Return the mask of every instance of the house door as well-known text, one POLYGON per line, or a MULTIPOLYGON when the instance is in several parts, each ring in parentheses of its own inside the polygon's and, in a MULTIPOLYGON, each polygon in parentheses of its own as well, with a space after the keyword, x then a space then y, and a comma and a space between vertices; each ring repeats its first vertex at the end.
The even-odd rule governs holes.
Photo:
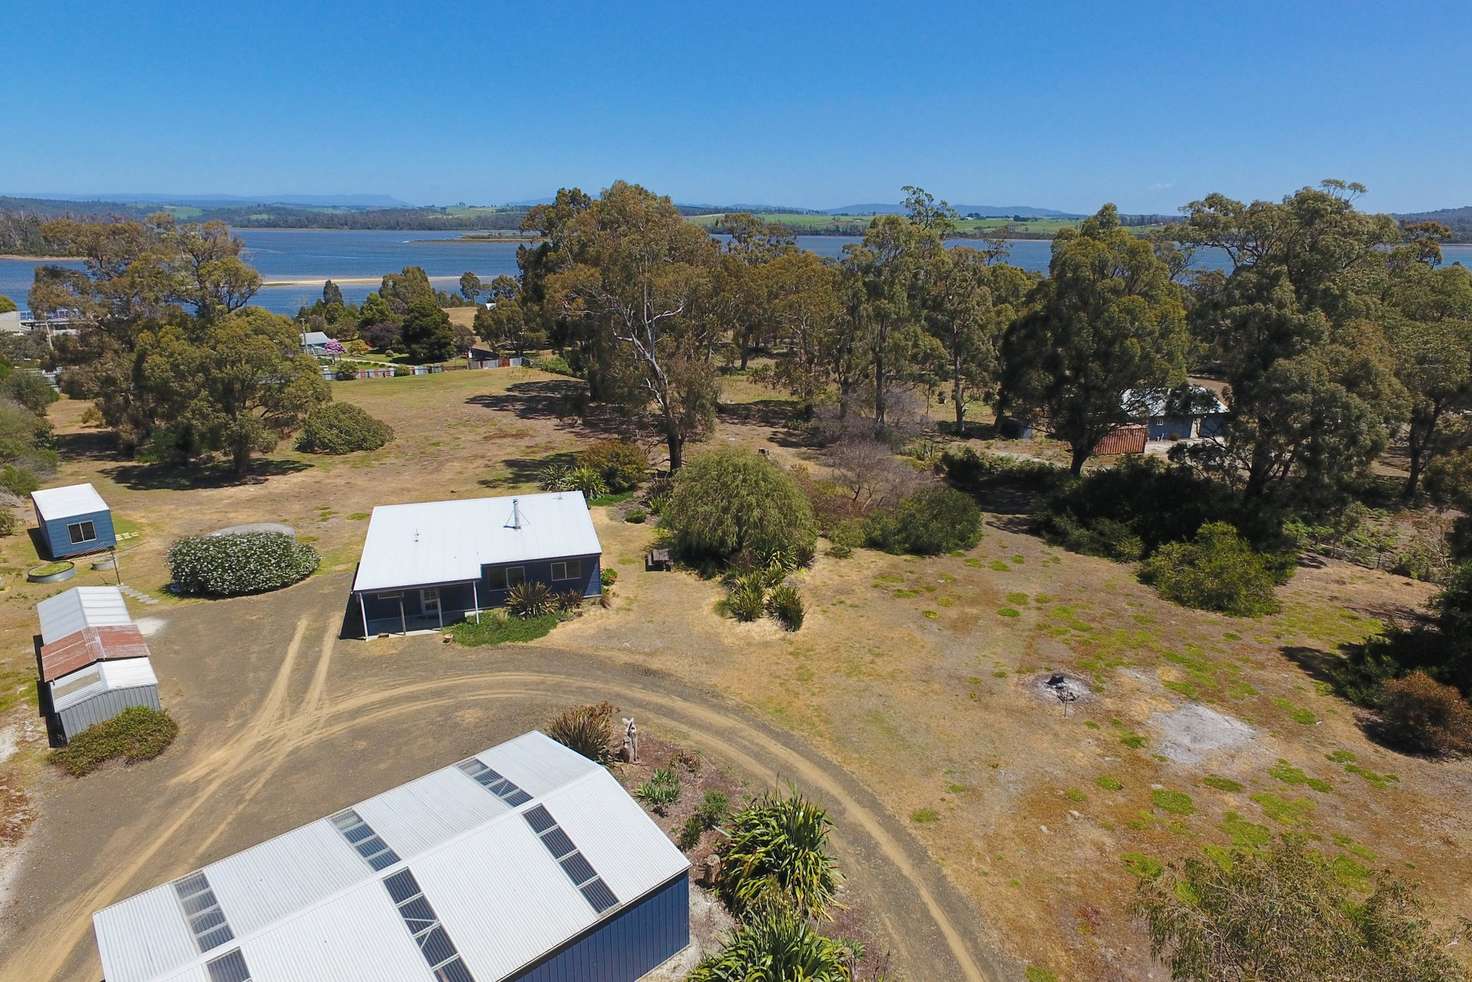
POLYGON ((421 613, 426 617, 433 615, 443 627, 442 613, 438 588, 420 589, 421 613))

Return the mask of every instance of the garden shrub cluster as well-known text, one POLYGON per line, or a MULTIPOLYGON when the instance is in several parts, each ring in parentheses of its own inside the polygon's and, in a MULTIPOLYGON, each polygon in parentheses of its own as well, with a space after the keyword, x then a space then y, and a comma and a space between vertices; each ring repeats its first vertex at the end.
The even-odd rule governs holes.
POLYGON ((775 906, 788 909, 804 917, 823 918, 834 903, 840 877, 836 864, 828 851, 828 838, 833 826, 825 811, 796 792, 784 796, 768 791, 754 799, 732 817, 727 828, 728 839, 722 850, 721 895, 728 908, 739 916, 775 906))
POLYGON ((472 620, 457 622, 449 630, 456 643, 471 647, 533 641, 546 635, 563 620, 558 614, 550 613, 528 617, 509 616, 503 611, 484 612, 479 622, 472 620))
POLYGON ((555 354, 534 359, 531 365, 534 369, 551 374, 556 374, 571 377, 580 377, 562 356, 555 354))
POLYGON ((1238 533, 1235 527, 1225 522, 1210 522, 1201 526, 1191 542, 1168 542, 1156 550, 1145 563, 1141 577, 1167 599, 1185 606, 1245 617, 1261 616, 1279 609, 1274 587, 1286 581, 1292 570, 1292 558, 1257 553, 1238 533))
POLYGON ((1004 455, 977 451, 970 447, 945 450, 940 457, 940 467, 950 481, 960 487, 973 491, 980 491, 993 487, 1007 486, 1036 491, 1046 491, 1056 487, 1068 479, 1067 470, 1042 461, 1021 459, 1004 455))
POLYGON ((660 514, 672 533, 676 550, 689 561, 752 565, 780 555, 806 564, 813 555, 817 529, 811 504, 788 472, 753 452, 729 447, 705 452, 684 466, 674 478, 672 495, 660 514))
POLYGON ((600 703, 574 706, 564 710, 546 724, 545 732, 550 738, 599 764, 609 764, 614 758, 613 734, 616 708, 606 701, 600 703))
POLYGON ((186 537, 176 541, 170 549, 167 557, 175 590, 185 594, 224 597, 258 593, 285 587, 304 579, 317 569, 321 559, 315 549, 286 533, 261 531, 229 534, 186 537))
POLYGON ((649 780, 634 791, 634 796, 651 807, 659 815, 666 816, 671 806, 677 802, 682 793, 682 784, 679 777, 672 768, 660 768, 655 770, 649 780))
POLYGON ((578 454, 578 465, 597 473, 610 493, 618 493, 634 490, 644 481, 649 469, 648 457, 643 448, 634 441, 615 439, 597 441, 578 454))
POLYGON ((981 512, 970 495, 952 488, 938 486, 924 489, 903 500, 896 509, 876 512, 865 521, 865 536, 868 544, 888 552, 931 555, 972 548, 980 540, 982 531, 981 512))
POLYGON ((765 613, 771 616, 788 631, 796 631, 801 627, 805 616, 804 604, 796 587, 785 580, 793 568, 780 556, 776 556, 765 565, 732 572, 727 577, 728 594, 725 602, 727 610, 735 619, 745 622, 755 621, 765 613))
POLYGON ((344 402, 330 402, 315 409, 308 415, 298 442, 298 449, 305 452, 335 455, 380 449, 392 439, 394 434, 392 428, 355 404, 344 402))
POLYGON ((850 968, 852 952, 846 943, 822 935, 804 918, 786 909, 773 909, 754 914, 723 937, 721 949, 703 959, 687 977, 687 982, 753 982, 757 980, 802 980, 806 982, 849 982, 853 978, 850 968))
POLYGON ((609 488, 600 472, 592 467, 553 462, 543 467, 539 474, 539 487, 544 491, 580 491, 589 503, 609 493, 609 488))
POLYGON ((65 746, 52 751, 50 755, 51 762, 69 774, 80 777, 95 770, 109 760, 120 758, 129 764, 157 757, 169 746, 177 734, 178 726, 168 713, 147 707, 129 707, 113 718, 88 728, 75 737, 65 746))

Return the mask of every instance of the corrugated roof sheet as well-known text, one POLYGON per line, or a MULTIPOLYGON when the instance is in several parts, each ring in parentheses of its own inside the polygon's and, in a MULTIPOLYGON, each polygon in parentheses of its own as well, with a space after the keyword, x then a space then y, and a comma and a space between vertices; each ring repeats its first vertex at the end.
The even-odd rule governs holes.
POLYGON ((148 657, 114 661, 101 661, 49 682, 53 711, 58 713, 105 692, 123 689, 157 685, 157 678, 148 657))
POLYGON ((132 621, 122 594, 117 587, 76 587, 42 601, 36 607, 43 645, 49 645, 84 629, 131 625, 132 621))
POLYGON ((41 648, 41 680, 48 682, 98 661, 150 656, 150 651, 141 633, 135 625, 85 628, 41 648))
POLYGON ((380 506, 373 509, 353 590, 380 590, 478 579, 483 565, 601 554, 601 546, 581 491, 564 491, 512 496, 380 506))
POLYGON ((1136 389, 1125 390, 1121 397, 1122 407, 1139 417, 1192 416, 1227 412, 1228 408, 1218 395, 1210 389, 1196 383, 1188 383, 1174 388, 1136 389))
POLYGON ((39 514, 45 521, 50 521, 108 510, 108 506, 90 482, 76 485, 37 490, 31 496, 39 514))
POLYGON ((400 862, 375 873, 328 820, 322 818, 203 869, 236 939, 203 955, 196 950, 189 932, 167 883, 94 914, 94 928, 108 982, 205 978, 202 965, 238 944, 256 982, 395 982, 432 977, 381 881, 402 868, 410 869, 475 979, 486 982, 508 976, 689 869, 684 857, 606 770, 535 731, 478 754, 477 759, 535 796, 514 809, 454 765, 350 806, 400 858, 400 862), (524 811, 544 805, 621 902, 601 915, 595 913, 523 818, 524 811))
POLYGON ((1098 442, 1093 451, 1096 455, 1105 456, 1124 454, 1143 454, 1147 440, 1147 427, 1138 425, 1120 427, 1111 432, 1098 442))

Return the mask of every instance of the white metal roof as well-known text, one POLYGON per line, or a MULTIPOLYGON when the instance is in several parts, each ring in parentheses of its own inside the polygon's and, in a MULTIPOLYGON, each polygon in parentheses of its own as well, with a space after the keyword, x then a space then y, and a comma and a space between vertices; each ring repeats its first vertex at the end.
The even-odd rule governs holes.
POLYGON ((62 487, 37 490, 30 495, 42 520, 50 521, 109 510, 108 506, 90 482, 62 487))
POLYGON ((1122 407, 1143 416, 1154 417, 1171 415, 1192 416, 1227 412, 1228 408, 1216 393, 1207 387, 1192 382, 1172 389, 1130 389, 1123 392, 1121 398, 1122 407))
POLYGON ((47 683, 50 688, 53 710, 58 713, 106 692, 124 689, 157 685, 157 679, 148 656, 97 662, 47 683))
POLYGON ((111 982, 206 979, 205 963, 239 947, 254 982, 398 982, 433 977, 381 880, 408 868, 471 974, 480 982, 507 977, 689 869, 687 860, 606 770, 535 731, 478 754, 476 759, 515 783, 532 799, 512 808, 454 765, 351 806, 400 860, 375 872, 328 819, 318 820, 203 868, 234 939, 200 954, 171 883, 166 883, 92 915, 105 976, 111 982), (574 885, 523 816, 542 805, 619 901, 599 915, 574 885))
POLYGON ((380 590, 478 579, 483 565, 602 554, 586 502, 579 490, 500 497, 379 506, 373 509, 353 590, 380 590))
POLYGON ((304 346, 322 346, 327 344, 333 339, 324 332, 316 331, 304 332, 301 335, 301 341, 304 346))
POLYGON ((132 625, 132 621, 122 594, 118 588, 110 586, 76 587, 41 601, 36 608, 43 644, 49 644, 87 628, 132 625))

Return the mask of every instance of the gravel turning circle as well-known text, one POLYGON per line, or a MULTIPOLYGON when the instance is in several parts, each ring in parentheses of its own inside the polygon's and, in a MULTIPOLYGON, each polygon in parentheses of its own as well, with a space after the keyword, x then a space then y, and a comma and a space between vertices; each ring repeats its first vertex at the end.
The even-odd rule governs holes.
POLYGON ((211 536, 219 536, 255 532, 280 532, 295 537, 295 529, 287 524, 265 522, 263 523, 250 523, 231 526, 207 533, 211 536))

